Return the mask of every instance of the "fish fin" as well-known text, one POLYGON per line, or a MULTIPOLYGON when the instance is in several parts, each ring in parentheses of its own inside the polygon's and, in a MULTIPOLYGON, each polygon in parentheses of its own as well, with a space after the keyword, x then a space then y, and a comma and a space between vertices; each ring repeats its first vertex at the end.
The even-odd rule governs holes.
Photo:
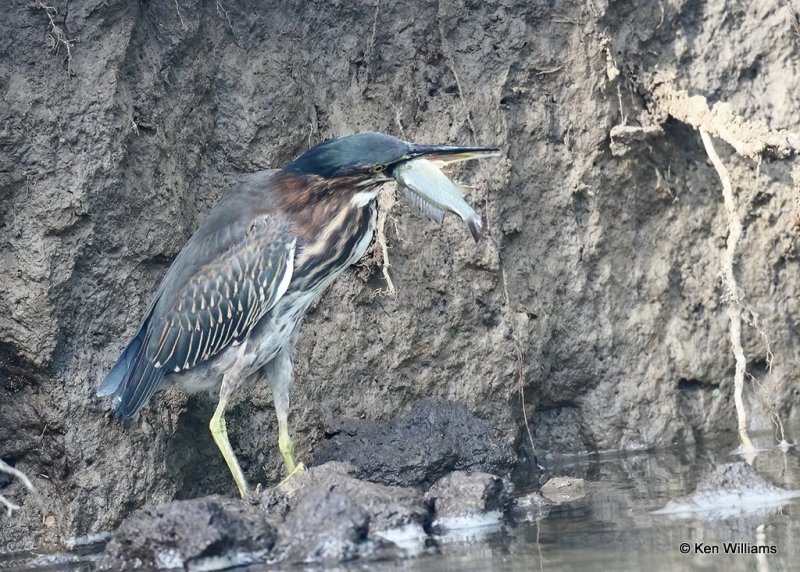
POLYGON ((421 212, 426 215, 434 222, 440 225, 442 224, 444 217, 444 211, 428 201, 408 187, 401 187, 404 194, 411 204, 421 212))

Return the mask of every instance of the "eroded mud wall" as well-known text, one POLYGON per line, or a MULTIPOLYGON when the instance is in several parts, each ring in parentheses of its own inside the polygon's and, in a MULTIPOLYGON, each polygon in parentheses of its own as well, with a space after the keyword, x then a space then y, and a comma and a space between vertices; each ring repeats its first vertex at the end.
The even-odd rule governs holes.
MULTIPOLYGON (((339 280, 309 317, 299 346, 292 420, 300 457, 309 456, 327 421, 341 416, 385 419, 426 395, 454 398, 491 422, 509 442, 521 442, 520 371, 535 436, 541 448, 577 451, 692 443, 700 436, 732 431, 732 361, 718 270, 727 230, 719 183, 695 131, 671 119, 621 157, 610 151, 610 130, 616 125, 650 126, 659 123, 648 111, 648 89, 664 78, 713 100, 729 100, 737 112, 775 127, 796 128, 800 117, 797 23, 787 2, 766 2, 391 2, 371 3, 216 1, 53 1, 56 13, 33 1, 4 4, 0 28, 0 455, 30 473, 49 503, 43 516, 28 507, 1 526, 4 539, 57 537, 111 528, 136 505, 234 488, 205 428, 213 405, 173 390, 162 394, 126 429, 113 424, 93 390, 131 334, 156 284, 213 201, 244 173, 279 166, 321 139, 370 128, 420 142, 499 144, 507 157, 460 171, 471 200, 489 216, 493 239, 475 248, 462 226, 449 219, 441 230, 404 205, 393 208, 387 228, 396 298, 374 295, 383 286, 375 253, 339 280)), ((770 335, 781 413, 796 416, 798 277, 796 209, 788 162, 763 162, 759 170, 719 144, 743 201, 745 233, 736 269, 746 300, 770 335)), ((265 388, 244 394, 228 420, 246 472, 257 482, 276 478, 280 467, 269 391, 265 388)), ((760 334, 748 326, 744 343, 756 378, 763 377, 767 355, 760 334)))

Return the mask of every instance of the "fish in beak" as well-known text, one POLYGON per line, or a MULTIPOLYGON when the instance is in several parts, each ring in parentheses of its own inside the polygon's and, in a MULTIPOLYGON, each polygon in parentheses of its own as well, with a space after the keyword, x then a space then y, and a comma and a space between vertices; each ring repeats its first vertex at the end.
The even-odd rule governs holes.
POLYGON ((455 213, 465 222, 474 240, 478 242, 485 233, 486 227, 484 220, 464 199, 462 189, 452 181, 441 171, 442 167, 459 162, 496 156, 500 154, 498 148, 478 147, 461 147, 414 145, 410 154, 410 158, 396 165, 392 171, 392 176, 398 183, 406 198, 418 209, 438 224, 442 223, 446 210, 455 213))

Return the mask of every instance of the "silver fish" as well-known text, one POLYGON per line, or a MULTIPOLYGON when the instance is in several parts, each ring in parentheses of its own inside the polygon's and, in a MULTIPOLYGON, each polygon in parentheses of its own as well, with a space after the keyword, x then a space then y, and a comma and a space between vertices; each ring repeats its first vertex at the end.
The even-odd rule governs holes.
POLYGON ((438 224, 442 223, 446 211, 453 212, 462 218, 467 225, 474 240, 478 242, 485 232, 485 226, 482 217, 464 200, 462 190, 453 182, 432 162, 422 157, 399 165, 392 174, 410 202, 433 221, 438 224))

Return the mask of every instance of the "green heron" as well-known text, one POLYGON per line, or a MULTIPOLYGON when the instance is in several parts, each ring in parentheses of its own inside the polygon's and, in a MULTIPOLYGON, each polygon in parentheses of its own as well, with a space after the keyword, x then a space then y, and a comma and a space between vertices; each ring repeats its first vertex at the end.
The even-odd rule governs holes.
MULTIPOLYGON (((329 140, 314 147, 283 168, 255 173, 232 189, 218 203, 176 257, 157 290, 134 337, 97 390, 98 396, 112 396, 112 408, 118 418, 130 418, 142 409, 155 392, 169 383, 177 383, 189 392, 219 390, 219 401, 209 427, 243 498, 248 492, 246 481, 227 436, 224 412, 233 392, 243 384, 265 380, 270 384, 279 426, 278 443, 289 477, 302 467, 295 462, 293 444, 288 431, 289 400, 293 381, 292 356, 302 318, 310 306, 347 267, 363 257, 375 233, 377 214, 376 201, 381 185, 393 179, 394 172, 408 171, 409 162, 427 159, 441 164, 496 155, 496 148, 417 145, 384 134, 368 132, 329 140)), ((425 177, 421 189, 424 202, 425 177)))

